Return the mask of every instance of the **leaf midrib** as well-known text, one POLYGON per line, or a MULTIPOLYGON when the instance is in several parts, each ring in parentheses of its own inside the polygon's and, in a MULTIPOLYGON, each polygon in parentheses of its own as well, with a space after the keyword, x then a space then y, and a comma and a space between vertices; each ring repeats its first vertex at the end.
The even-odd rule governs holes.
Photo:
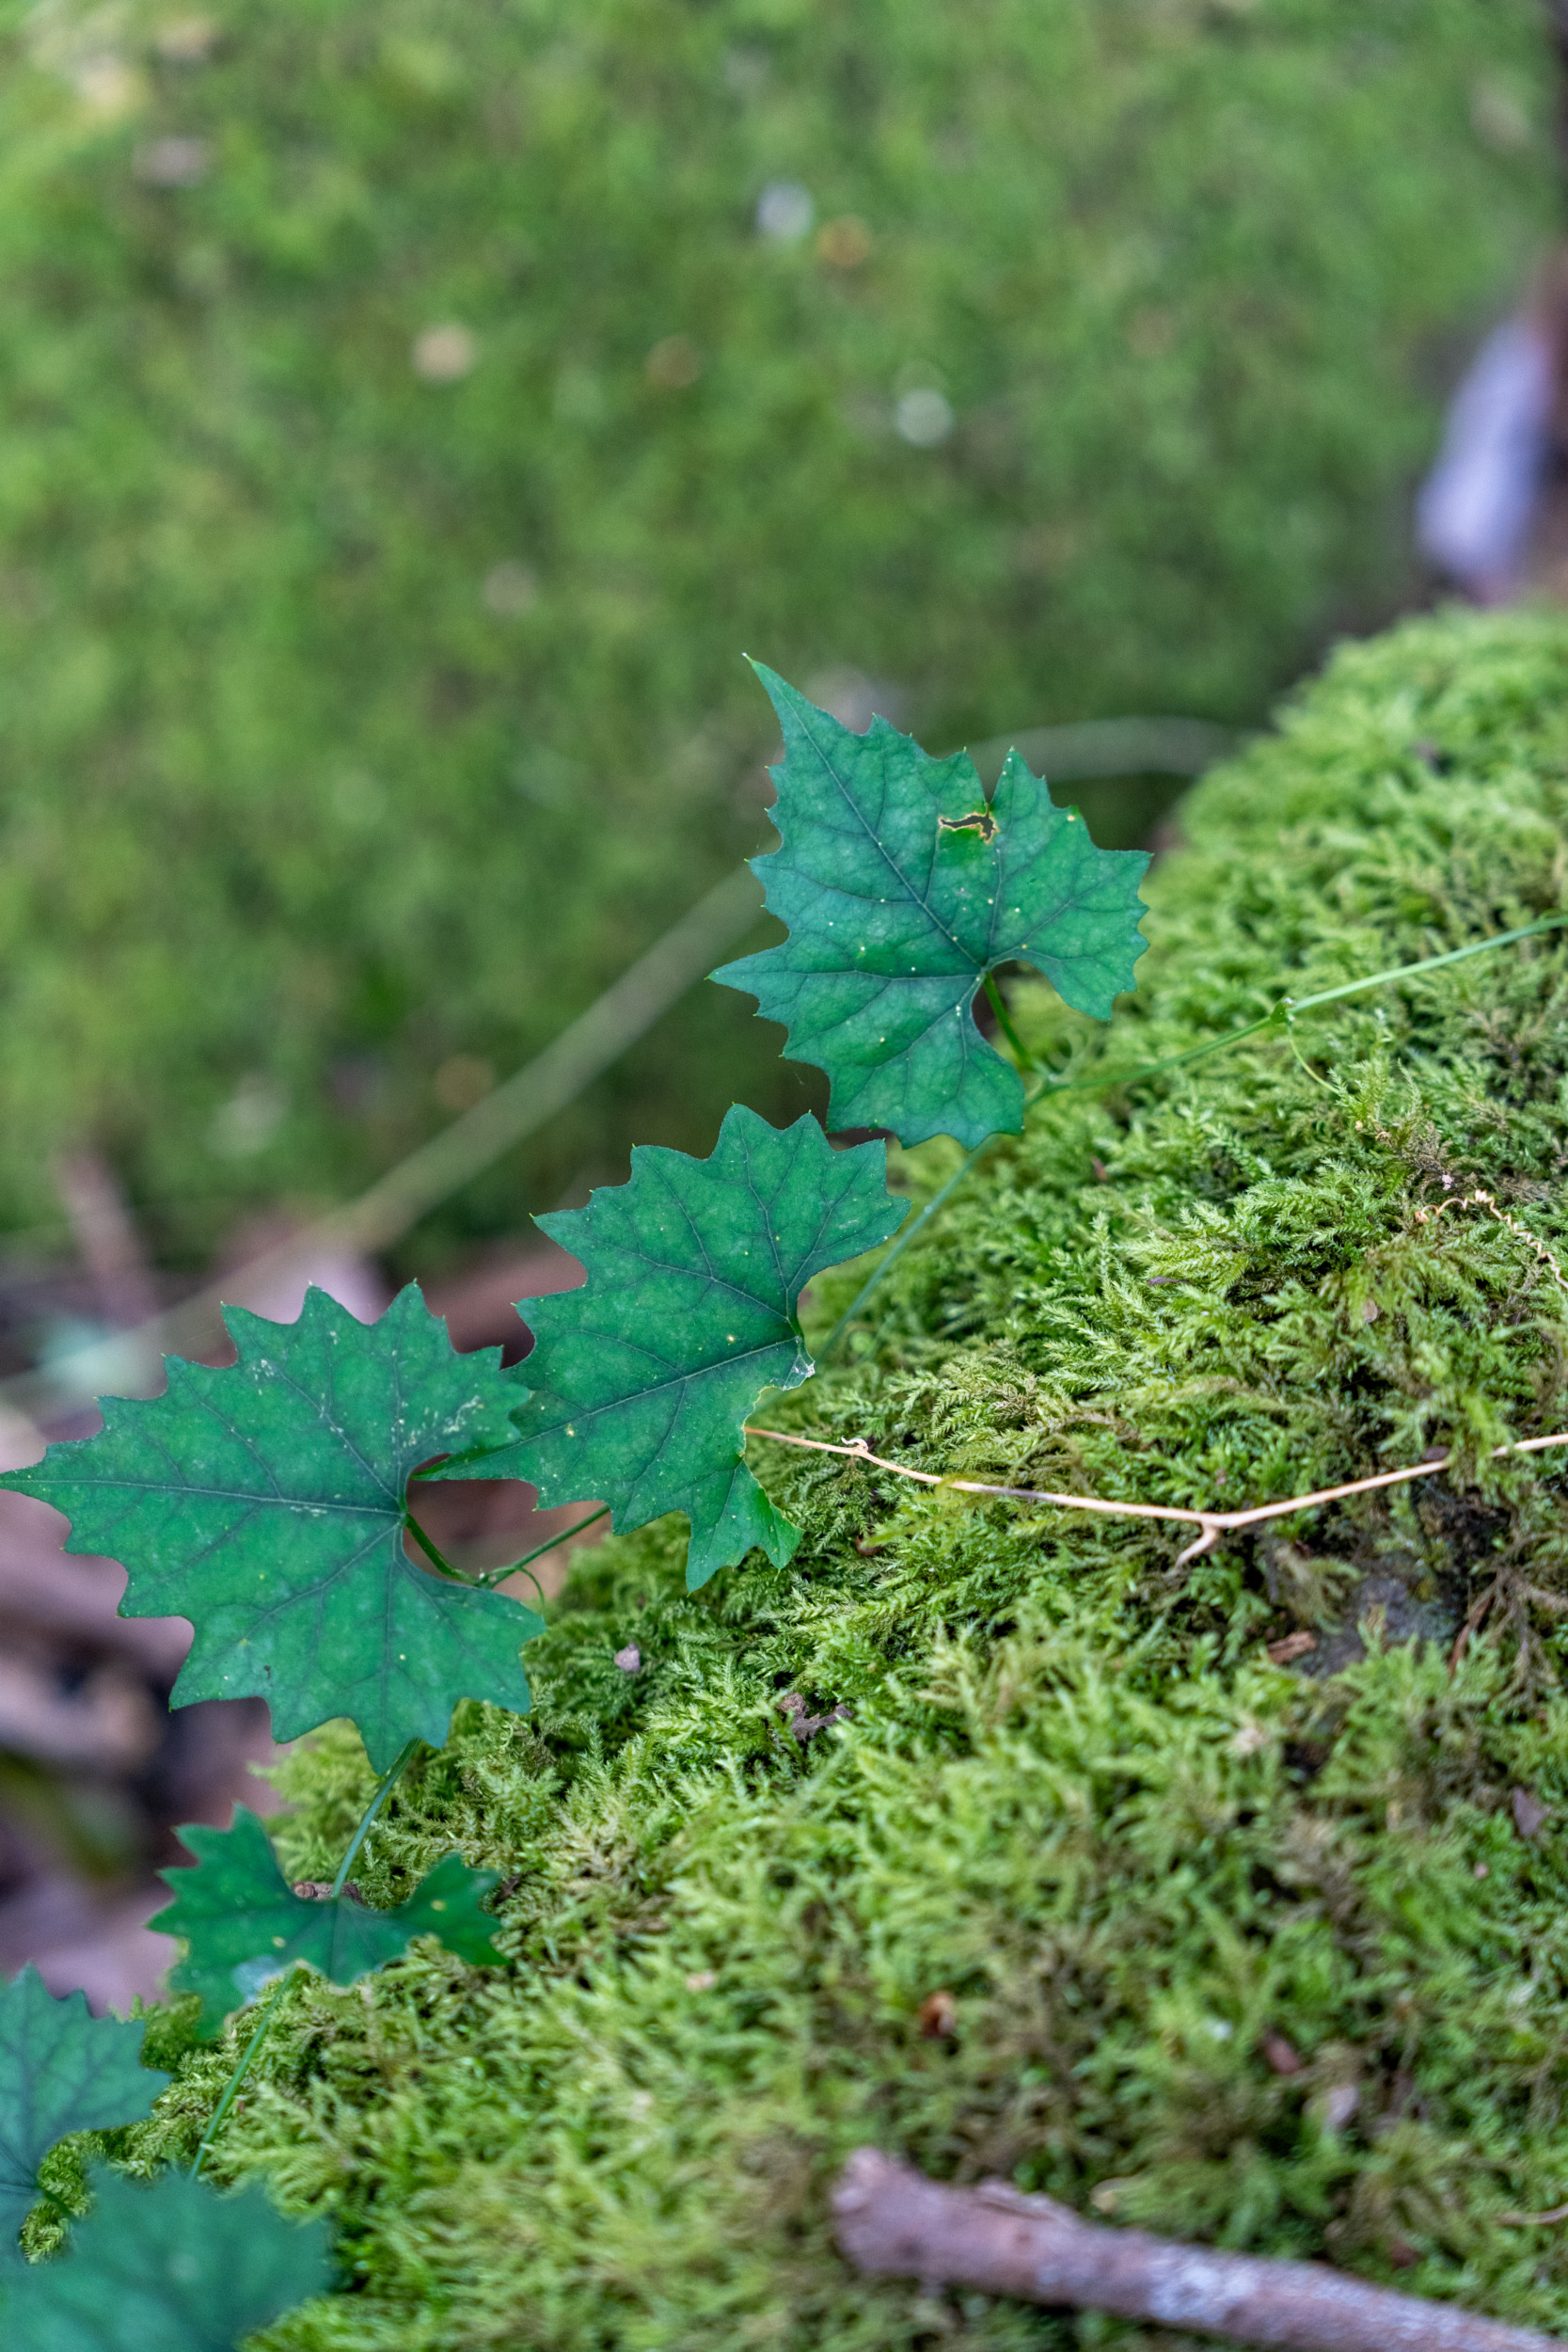
MULTIPOLYGON (((672 1388, 687 1384, 731 1366, 740 1366, 788 1343, 783 1337, 761 1346, 741 1350, 688 1372, 681 1372, 641 1389, 629 1391, 601 1404, 562 1412, 559 1421, 550 1422, 546 1428, 531 1433, 534 1437, 554 1433, 580 1422, 594 1419, 654 1397, 672 1388)), ((572 1336, 605 1337, 612 1335, 578 1331, 572 1336)), ((802 1346, 803 1343, 798 1331, 792 1334, 802 1346)))
MULTIPOLYGON (((935 911, 910 877, 903 873, 851 797, 847 785, 814 733, 809 723, 801 721, 802 732, 844 803, 879 856, 885 863, 907 895, 921 910, 935 930, 947 940, 956 954, 962 958, 976 974, 982 968, 935 911)), ((932 857, 934 862, 936 845, 933 838, 932 857)))
POLYGON ((164 1497, 187 1495, 194 1499, 243 1502, 252 1506, 385 1518, 395 1524, 403 1523, 404 1504, 392 1497, 385 1503, 352 1504, 288 1495, 276 1491, 269 1494, 238 1489, 101 1476, 59 1482, 62 1492, 71 1485, 96 1490, 164 1497))

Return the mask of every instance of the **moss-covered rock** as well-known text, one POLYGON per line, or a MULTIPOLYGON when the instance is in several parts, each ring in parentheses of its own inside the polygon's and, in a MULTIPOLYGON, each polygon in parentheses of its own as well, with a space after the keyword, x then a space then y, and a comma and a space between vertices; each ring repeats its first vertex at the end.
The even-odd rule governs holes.
MULTIPOLYGON (((1271 1004, 1524 924, 1562 903, 1568 803, 1568 626, 1528 615, 1428 620, 1342 654, 1269 738, 1191 796, 1185 847, 1156 869, 1141 991, 1108 1034, 1021 985, 1016 1001, 1042 1050, 1103 1068, 1104 1085, 1051 1103, 958 1194, 852 1333, 849 1362, 772 1409, 927 1468, 1185 1506, 1282 1497, 1455 1448, 1452 1472, 1274 1524, 1179 1569, 1181 1528, 935 1495, 838 1457, 758 1450, 772 1488, 807 1530, 788 1572, 752 1562, 689 1598, 668 1523, 583 1556, 538 1648, 533 1720, 473 1708, 392 1805, 362 1876, 385 1900, 451 1844, 507 1873, 504 1975, 426 1949, 353 1992, 302 1986, 218 2145, 217 2177, 268 2177, 287 2204, 336 2211, 348 2288, 277 2328, 278 2347, 821 2352, 1163 2342, 1132 2329, 851 2277, 832 2249, 824 2191, 848 2148, 874 2138, 943 2176, 1000 2171, 1088 2209, 1241 2248, 1311 2254, 1549 2328, 1568 2328, 1568 2260, 1560 2230, 1504 2219, 1556 2206, 1568 2189, 1568 1715, 1559 1665, 1568 1581, 1559 1455, 1492 1459, 1494 1446, 1568 1425, 1568 1326, 1560 1177, 1568 1159, 1568 934, 1553 934, 1347 1000, 1137 1086, 1110 1074, 1212 1040, 1271 1004), (1295 1629, 1318 1645, 1284 1668, 1266 1650, 1295 1629), (802 1744, 786 1696, 832 1720, 802 1744)), ((325 1873, 370 1785, 356 1741, 326 1733, 287 1767, 294 1867, 325 1873)), ((182 2071, 130 2157, 189 2151, 237 2044, 185 2051, 172 2012, 149 2055, 182 2071)), ((938 1147, 904 1164, 917 1192, 943 1170, 938 1147)))

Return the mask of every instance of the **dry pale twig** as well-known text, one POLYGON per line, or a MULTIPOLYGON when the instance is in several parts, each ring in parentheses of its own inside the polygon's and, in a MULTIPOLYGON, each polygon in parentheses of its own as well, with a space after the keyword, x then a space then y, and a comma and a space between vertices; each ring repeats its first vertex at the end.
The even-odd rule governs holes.
MULTIPOLYGON (((1440 1473, 1457 1458, 1451 1452, 1427 1461, 1288 1499, 1235 1511, 1203 1511, 989 1484, 918 1470, 873 1453, 863 1439, 842 1444, 746 1425, 744 1434, 811 1450, 821 1451, 873 1464, 901 1477, 950 1490, 1111 1516, 1134 1517, 1197 1525, 1202 1533, 1177 1557, 1178 1567, 1212 1549, 1223 1534, 1362 1493, 1440 1473)), ((1492 1459, 1568 1445, 1567 1431, 1493 1448, 1492 1459)))
POLYGON ((1416 1222, 1422 1224, 1435 1223, 1437 1219, 1453 1209, 1473 1206, 1483 1206, 1490 1216, 1526 1244, 1540 1262, 1549 1267, 1559 1286, 1568 1292, 1568 1279, 1560 1261, 1545 1243, 1500 1205, 1494 1195, 1479 1186, 1471 1193, 1455 1196, 1433 1206, 1417 1208, 1416 1222))
POLYGON ((1565 2352, 1560 2341, 1362 2281, 1316 2264, 1246 2256, 1085 2221, 1049 2197, 1023 2195, 999 2181, 966 2189, 941 2185, 871 2147, 853 2153, 833 2193, 838 2242, 847 2258, 863 2271, 915 2278, 1045 2304, 1092 2309, 1283 2352, 1565 2352))

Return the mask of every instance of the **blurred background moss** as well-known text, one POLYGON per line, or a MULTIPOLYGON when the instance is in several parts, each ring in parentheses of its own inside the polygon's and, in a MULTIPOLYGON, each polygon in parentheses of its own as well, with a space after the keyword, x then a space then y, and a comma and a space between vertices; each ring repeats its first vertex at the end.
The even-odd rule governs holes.
MULTIPOLYGON (((197 1264, 248 1209, 342 1196, 543 1044, 766 830, 767 708, 739 657, 752 651, 852 718, 880 706, 934 747, 1096 714, 1168 710, 1245 724, 1336 629, 1372 624, 1409 599, 1408 495, 1469 342, 1513 295, 1556 212, 1550 84, 1535 0, 229 0, 210 10, 5 0, 0 175, 0 1219, 13 1235, 57 1220, 50 1154, 86 1145, 113 1162, 162 1261, 197 1264)), ((412 1237, 419 1267, 622 1168, 631 1138, 705 1149, 733 1095, 789 1115, 816 1098, 738 996, 699 989, 571 1110, 412 1237)))

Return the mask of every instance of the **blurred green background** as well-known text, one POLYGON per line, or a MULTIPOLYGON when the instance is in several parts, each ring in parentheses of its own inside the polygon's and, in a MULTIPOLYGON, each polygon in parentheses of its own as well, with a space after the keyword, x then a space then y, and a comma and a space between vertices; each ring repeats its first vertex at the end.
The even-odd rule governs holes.
MULTIPOLYGON (((1409 597, 1408 495, 1469 342, 1515 294, 1557 210, 1550 81, 1532 0, 230 0, 211 10, 6 1, 0 108, 0 1227, 55 1220, 50 1153, 87 1143, 112 1160, 166 1262, 197 1263, 249 1206, 321 1202, 357 1186, 544 1043, 736 857, 765 845, 766 705, 739 658, 750 650, 847 713, 876 701, 934 747, 1096 714, 1170 710, 1245 724, 1336 629, 1373 624, 1409 597)), ((407 1263, 422 1265, 622 1168, 633 1138, 705 1149, 733 1095, 782 1116, 816 1097, 739 996, 702 989, 553 1125, 420 1230, 407 1263)))

